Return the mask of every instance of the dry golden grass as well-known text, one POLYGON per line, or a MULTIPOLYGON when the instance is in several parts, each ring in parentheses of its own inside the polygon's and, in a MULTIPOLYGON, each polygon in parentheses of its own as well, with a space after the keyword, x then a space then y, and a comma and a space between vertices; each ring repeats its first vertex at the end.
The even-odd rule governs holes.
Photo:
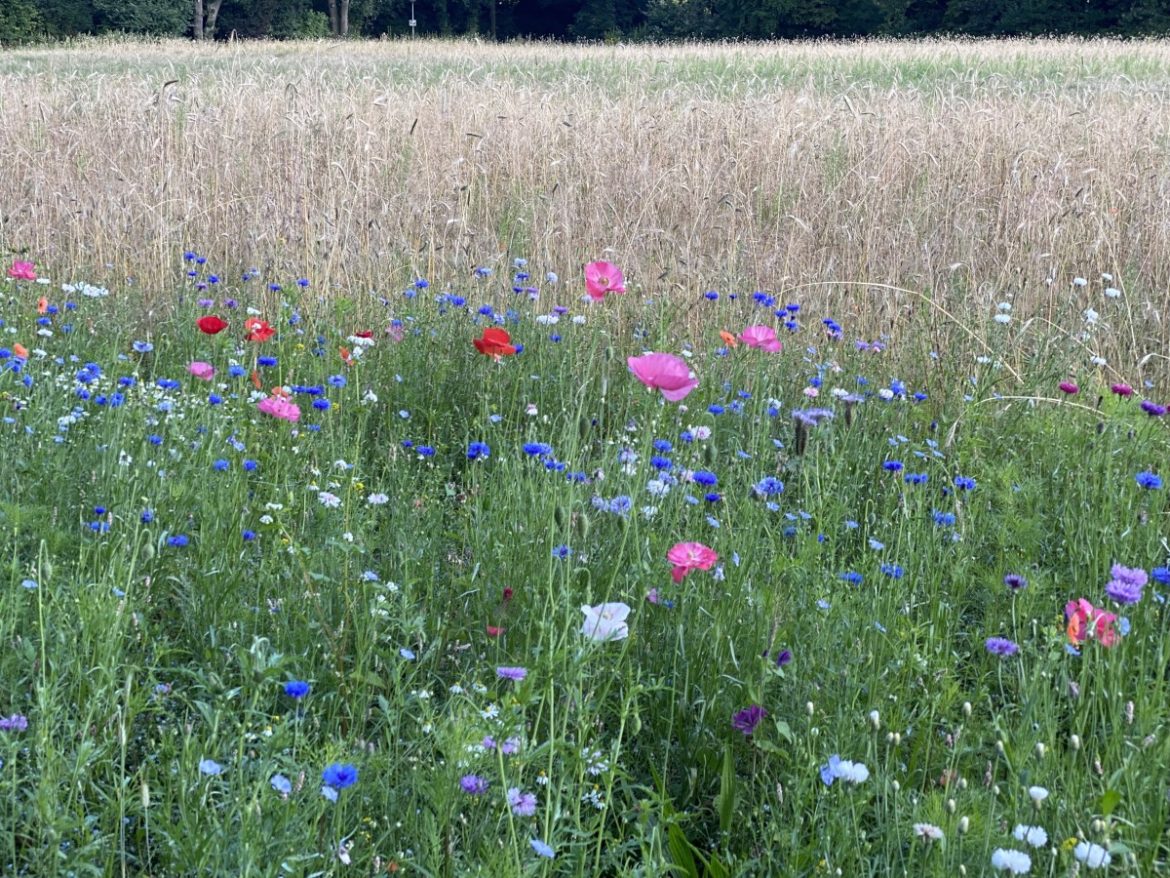
MULTIPOLYGON (((1085 307, 1069 283, 1076 274, 1095 281, 1082 296, 1100 296, 1100 272, 1114 272, 1130 306, 1161 322, 1170 304, 1170 43, 1077 42, 638 47, 507 46, 423 41, 351 44, 92 44, 0 54, 1 248, 24 249, 58 274, 109 265, 155 290, 170 283, 183 247, 196 247, 220 266, 259 266, 358 289, 392 289, 418 274, 443 279, 519 255, 568 277, 585 260, 608 254, 648 290, 770 289, 827 281, 870 281, 912 288, 961 313, 1014 294, 1017 312, 1054 319, 1063 307, 1085 307)), ((854 307, 911 307, 916 299, 877 292, 854 307)))

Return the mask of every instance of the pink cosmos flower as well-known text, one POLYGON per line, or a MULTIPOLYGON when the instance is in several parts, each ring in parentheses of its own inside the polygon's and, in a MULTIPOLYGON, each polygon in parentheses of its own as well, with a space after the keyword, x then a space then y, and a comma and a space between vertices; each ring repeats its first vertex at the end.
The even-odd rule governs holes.
POLYGON ((295 403, 278 396, 270 396, 260 401, 257 406, 258 410, 271 416, 291 422, 297 422, 300 417, 300 409, 295 403))
POLYGON ((774 353, 782 351, 782 343, 778 340, 774 328, 764 325, 753 325, 745 328, 739 339, 747 346, 774 353))
POLYGON ((716 552, 703 544, 695 542, 680 542, 673 546, 667 553, 667 559, 672 565, 672 579, 678 584, 693 569, 708 570, 719 560, 716 552))
POLYGON ((9 277, 18 280, 35 281, 37 277, 34 263, 25 261, 14 261, 9 269, 7 273, 9 277))
POLYGON ((636 378, 649 388, 660 390, 665 399, 672 402, 678 402, 685 398, 699 383, 685 361, 674 355, 662 353, 649 353, 634 357, 629 357, 627 363, 636 378))
POLYGON ((210 381, 215 374, 216 370, 211 364, 203 361, 193 361, 188 366, 188 372, 195 377, 201 380, 210 381))
POLYGON ((596 261, 584 266, 586 289, 590 297, 595 301, 603 300, 607 293, 625 293, 624 278, 622 271, 618 266, 606 261, 596 261))

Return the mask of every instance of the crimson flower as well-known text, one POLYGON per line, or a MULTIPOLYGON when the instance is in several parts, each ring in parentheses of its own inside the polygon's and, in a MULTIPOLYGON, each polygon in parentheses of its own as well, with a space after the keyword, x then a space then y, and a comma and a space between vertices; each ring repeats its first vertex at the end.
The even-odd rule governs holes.
POLYGON ((207 315, 198 319, 196 322, 198 329, 205 334, 214 335, 222 331, 228 327, 228 323, 216 315, 207 315))
POLYGON ((497 327, 485 328, 481 338, 473 339, 473 344, 480 353, 498 358, 504 355, 512 355, 516 353, 517 349, 511 342, 510 336, 506 330, 497 327))

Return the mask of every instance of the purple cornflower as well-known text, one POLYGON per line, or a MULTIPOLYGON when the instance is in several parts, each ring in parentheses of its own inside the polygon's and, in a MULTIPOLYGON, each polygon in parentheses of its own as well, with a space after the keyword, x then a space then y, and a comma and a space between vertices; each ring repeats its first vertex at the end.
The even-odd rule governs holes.
POLYGON ((513 813, 517 816, 527 817, 535 814, 537 803, 537 799, 535 793, 527 792, 522 792, 518 787, 508 788, 507 795, 507 801, 513 813))
POLYGON ((760 705, 752 705, 735 713, 732 719, 732 727, 747 736, 751 736, 763 718, 767 715, 767 711, 760 705))
POLYGON ((1013 641, 1006 638, 993 636, 987 639, 985 644, 987 651, 993 655, 1004 657, 1015 655, 1019 651, 1019 646, 1013 641))
POLYGON ((500 751, 505 755, 514 755, 519 752, 521 743, 519 738, 515 736, 509 736, 500 746, 500 751))
POLYGON ((480 796, 487 792, 489 785, 488 781, 480 776, 473 774, 469 774, 462 777, 460 781, 461 789, 467 794, 473 796, 480 796))
POLYGON ((22 732, 27 730, 28 726, 28 718, 20 714, 13 714, 9 717, 0 717, 0 731, 17 731, 22 732))
POLYGON ((1027 579, 1022 575, 1014 573, 1009 573, 1004 576, 1003 581, 1008 588, 1013 591, 1019 591, 1023 589, 1027 586, 1027 579))
POLYGON ((793 657, 791 651, 787 649, 783 649, 777 654, 775 662, 777 667, 782 667, 790 663, 793 657))
POLYGON ((1141 568, 1128 568, 1116 563, 1111 569, 1112 578, 1105 586, 1106 593, 1109 598, 1120 604, 1136 604, 1141 600, 1143 587, 1148 583, 1148 574, 1141 568))
POLYGON ((518 682, 524 680, 528 673, 526 669, 522 667, 497 667, 496 672, 498 678, 518 682))
POLYGON ((1140 405, 1142 410, 1152 417, 1163 417, 1167 412, 1166 406, 1160 405, 1149 400, 1143 400, 1140 405))

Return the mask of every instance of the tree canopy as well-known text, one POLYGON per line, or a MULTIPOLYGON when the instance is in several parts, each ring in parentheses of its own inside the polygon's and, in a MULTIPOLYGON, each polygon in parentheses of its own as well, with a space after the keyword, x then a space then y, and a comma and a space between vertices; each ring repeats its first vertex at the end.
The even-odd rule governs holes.
POLYGON ((414 0, 281 0, 6 0, 0 7, 0 42, 21 42, 89 34, 126 33, 204 38, 282 38, 334 36, 366 37, 407 34, 413 6, 418 35, 478 35, 488 39, 618 40, 749 39, 967 34, 975 36, 1100 35, 1132 36, 1170 34, 1170 5, 1163 0, 414 0))

